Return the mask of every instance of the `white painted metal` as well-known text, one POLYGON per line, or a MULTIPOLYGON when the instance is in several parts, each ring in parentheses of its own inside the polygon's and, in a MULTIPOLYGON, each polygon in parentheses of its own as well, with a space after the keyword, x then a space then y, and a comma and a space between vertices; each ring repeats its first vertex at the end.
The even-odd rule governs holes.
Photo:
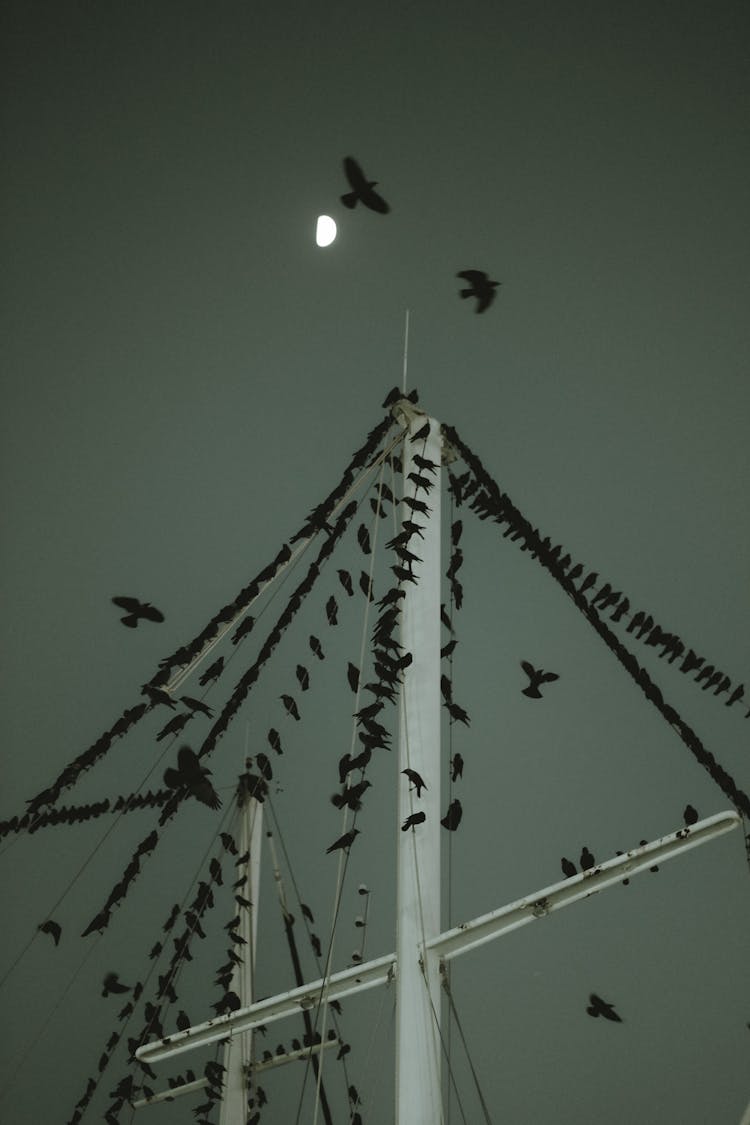
POLYGON ((330 1001, 392 981, 394 974, 395 954, 388 954, 362 965, 333 974, 326 982, 324 978, 252 1004, 249 1008, 215 1018, 161 1040, 156 1040, 137 1048, 136 1057, 150 1063, 168 1058, 224 1039, 229 1035, 253 1028, 308 1009, 315 1009, 322 1001, 323 995, 330 1001))
POLYGON ((740 1122, 740 1125, 750 1125, 750 1102, 747 1107, 740 1122))
MULTIPOLYGON (((240 908, 239 934, 245 940, 243 965, 236 966, 230 988, 239 996, 244 1009, 252 1004, 254 995, 255 952, 257 945, 257 905, 259 901, 260 866, 262 832, 262 804, 253 798, 246 798, 242 809, 238 845, 240 857, 249 852, 249 860, 238 869, 238 875, 245 874, 247 878, 242 893, 252 904, 251 908, 240 908)), ((225 1047, 223 1064, 225 1068, 224 1085, 220 1116, 220 1125, 243 1125, 247 1119, 248 1077, 252 1053, 252 1028, 240 1033, 233 1033, 225 1047)))
POLYGON ((150 1096, 137 1100, 132 1103, 134 1109, 138 1109, 143 1108, 149 1105, 165 1101, 171 1102, 180 1097, 206 1087, 209 1085, 207 1078, 202 1078, 194 1081, 184 1083, 176 1087, 161 1091, 150 1096))
POLYGON ((646 870, 657 862, 661 863, 719 836, 741 824, 741 817, 731 810, 705 819, 596 866, 590 870, 541 889, 535 893, 443 933, 429 943, 432 951, 439 955, 441 961, 446 961, 555 911, 621 882, 624 876, 631 877, 646 870))
POLYGON ((440 700, 441 438, 438 422, 421 414, 412 419, 402 452, 404 493, 428 504, 429 514, 413 513, 403 505, 404 516, 423 526, 422 537, 413 536, 408 547, 422 559, 412 565, 418 583, 404 582, 406 596, 402 599, 401 645, 414 658, 404 672, 400 706, 399 771, 409 768, 417 771, 427 784, 419 799, 405 776, 399 772, 398 813, 400 826, 414 812, 425 812, 426 820, 398 835, 396 949, 396 1125, 436 1125, 442 1119, 441 1098, 439 1023, 441 999, 438 959, 426 954, 425 942, 440 933, 440 776, 441 772, 440 739, 441 707, 440 700), (417 488, 407 475, 412 472, 432 479, 430 492, 417 488), (434 462, 439 468, 427 473, 411 460, 415 453, 434 462), (429 421, 430 431, 426 440, 414 441, 410 438, 429 421))

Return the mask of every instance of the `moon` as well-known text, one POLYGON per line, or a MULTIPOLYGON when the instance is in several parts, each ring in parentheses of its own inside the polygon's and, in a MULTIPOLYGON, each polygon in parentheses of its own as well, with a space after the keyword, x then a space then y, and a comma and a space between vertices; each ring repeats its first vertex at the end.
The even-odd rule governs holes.
POLYGON ((337 227, 335 222, 329 215, 320 215, 317 220, 316 231, 316 242, 318 246, 323 247, 330 245, 336 237, 337 231, 337 227))

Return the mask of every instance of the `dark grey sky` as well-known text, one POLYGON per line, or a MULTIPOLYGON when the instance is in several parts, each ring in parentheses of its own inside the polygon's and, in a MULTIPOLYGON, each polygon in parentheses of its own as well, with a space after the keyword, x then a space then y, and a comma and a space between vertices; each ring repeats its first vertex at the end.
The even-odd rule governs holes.
MULTIPOLYGON (((478 3, 468 5, 103 5, 6 3, 2 14, 3 244, 3 818, 12 816, 134 702, 160 659, 194 636, 270 559, 335 483, 401 377, 404 309, 412 309, 408 380, 431 415, 455 427, 531 522, 739 683, 748 675, 748 209, 748 13, 744 4, 478 3), (341 207, 343 155, 356 155, 393 207, 388 217, 341 207), (492 309, 479 318, 457 295, 463 268, 483 268, 503 283, 492 309), (164 625, 124 630, 109 597, 124 592, 153 601, 167 615, 164 625), (338 241, 321 251, 312 238, 320 211, 339 221, 338 241)), ((737 1125, 748 1100, 750 879, 739 832, 484 949, 453 970, 455 1000, 492 1120, 562 1125, 646 1122, 737 1125), (604 1026, 583 1011, 590 990, 616 1002, 626 1022, 604 1026)), ((557 880, 561 854, 576 858, 585 842, 599 859, 678 827, 687 800, 705 816, 731 806, 550 578, 495 527, 464 516, 465 605, 459 617, 453 685, 473 724, 452 734, 466 761, 463 825, 451 843, 450 913, 455 923, 557 880), (538 706, 521 696, 523 658, 561 675, 538 706)), ((107 968, 134 980, 171 904, 185 895, 218 826, 215 813, 186 805, 103 938, 77 938, 153 821, 149 813, 106 819, 3 841, 3 967, 10 966, 69 884, 55 915, 65 928, 60 949, 37 937, 3 987, 2 1122, 67 1121, 116 1019, 97 987, 107 968)), ((331 569, 210 761, 226 804, 246 750, 262 749, 270 726, 285 739, 273 802, 295 877, 326 939, 336 865, 324 853, 340 824, 328 801, 351 730, 346 660, 358 658, 364 598, 346 599, 338 632, 326 627, 323 602, 339 585, 331 569), (299 725, 285 717, 277 696, 292 689, 299 659, 316 675, 299 725), (306 646, 309 632, 320 634, 328 659, 317 667, 306 646)), ((373 890, 367 953, 393 949, 396 756, 379 755, 350 864, 334 961, 343 968, 357 942, 358 882, 373 890)), ((629 637, 662 691, 745 792, 750 788, 745 705, 731 708, 629 637)), ((367 1125, 391 1123, 392 996, 345 1004, 350 1076, 365 1099, 367 1125)), ((63 803, 132 791, 162 752, 160 714, 147 717, 63 803)), ((267 865, 261 899, 260 992, 293 983, 267 865)), ((211 983, 223 946, 215 931, 181 976, 180 999, 196 1022, 218 997, 211 983)), ((269 1125, 293 1119, 300 1068, 267 1079, 269 1125)), ((455 1029, 450 1042, 467 1120, 479 1120, 479 1105, 455 1029)), ((219 708, 257 651, 248 641, 206 700, 219 708)), ((110 1065, 91 1119, 125 1069, 124 1052, 110 1065)), ((337 1121, 345 1120, 345 1083, 334 1068, 329 1079, 337 1121)), ((165 1125, 185 1119, 186 1103, 143 1111, 165 1125)), ((351 534, 339 564, 360 573, 362 560, 351 534)), ((285 600, 281 591, 261 620, 270 626, 285 600)), ((305 973, 316 971, 299 925, 305 973)), ((269 1032, 270 1049, 299 1030, 269 1032)), ((176 747, 153 770, 155 788, 176 747)))

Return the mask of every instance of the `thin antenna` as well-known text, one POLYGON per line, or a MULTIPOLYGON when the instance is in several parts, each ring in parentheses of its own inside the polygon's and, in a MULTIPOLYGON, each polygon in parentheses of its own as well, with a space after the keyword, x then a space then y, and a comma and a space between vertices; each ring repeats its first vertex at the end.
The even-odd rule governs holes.
POLYGON ((403 373, 402 388, 404 396, 406 395, 407 379, 408 357, 409 323, 410 311, 407 307, 405 311, 405 326, 404 339, 403 362, 403 373))

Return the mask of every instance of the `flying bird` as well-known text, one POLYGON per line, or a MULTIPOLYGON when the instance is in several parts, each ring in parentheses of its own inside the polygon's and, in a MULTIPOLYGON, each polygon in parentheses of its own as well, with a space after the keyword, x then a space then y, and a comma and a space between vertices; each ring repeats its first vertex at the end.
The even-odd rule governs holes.
POLYGON ((522 668, 529 678, 529 684, 521 692, 529 698, 536 699, 543 698, 539 688, 542 683, 557 681, 559 678, 558 674, 546 672, 540 669, 536 669, 527 661, 523 660, 520 662, 522 668))
POLYGON ((344 804, 354 811, 358 811, 361 807, 361 798, 367 788, 371 787, 371 781, 363 780, 355 785, 345 788, 341 794, 334 794, 331 798, 332 803, 339 808, 343 808, 344 804))
POLYGON ((462 755, 458 752, 456 752, 451 760, 451 769, 452 767, 451 781, 455 782, 458 778, 462 777, 464 762, 462 755))
POLYGON ((613 1022, 623 1022, 622 1019, 616 1012, 613 1005, 605 1001, 596 994, 592 993, 589 998, 590 1003, 586 1008, 586 1012, 594 1018, 601 1016, 613 1022))
POLYGON ((426 819, 426 815, 423 811, 419 811, 408 816, 401 827, 401 831, 404 832, 418 824, 423 823, 426 819))
POLYGON ((456 276, 469 282, 469 287, 460 290, 460 297, 465 298, 474 297, 478 300, 474 312, 483 313, 493 301, 496 295, 495 290, 501 283, 490 279, 488 274, 480 270, 470 269, 458 272, 456 276))
POLYGON ((283 693, 280 697, 288 714, 290 714, 296 721, 300 721, 300 715, 295 701, 292 696, 283 693))
POLYGON ((140 620, 148 620, 159 623, 164 621, 164 615, 150 603, 141 601, 133 597, 119 596, 111 599, 114 604, 127 612, 120 620, 123 624, 130 628, 136 628, 140 620))
POLYGON ((592 854, 586 846, 584 846, 581 853, 579 863, 580 861, 581 870, 584 871, 589 870, 595 866, 595 860, 592 854))
POLYGON ((51 919, 49 919, 38 926, 38 930, 43 933, 49 934, 53 938, 55 946, 59 945, 62 929, 60 925, 51 919))
POLYGON ((698 812, 691 804, 687 804, 683 813, 683 818, 686 825, 690 826, 696 823, 698 819, 698 812))
POLYGON ((102 997, 106 997, 112 994, 120 994, 130 992, 130 986, 123 985, 119 980, 119 975, 115 972, 109 972, 104 976, 103 984, 102 997))
POLYGON ((451 803, 444 818, 441 819, 441 825, 450 831, 455 831, 459 825, 462 818, 462 807, 461 803, 458 799, 454 799, 451 803))
POLYGON ((186 788, 192 796, 211 809, 217 809, 221 807, 221 801, 209 779, 211 772, 206 767, 202 766, 198 757, 189 746, 185 745, 178 750, 177 769, 170 767, 164 773, 164 783, 170 788, 179 789, 186 788))
POLYGON ((353 828, 338 838, 331 846, 326 849, 326 854, 329 854, 336 850, 348 850, 355 838, 359 834, 359 830, 353 828))
POLYGON ((421 798, 421 792, 422 788, 428 788, 425 783, 420 774, 415 770, 408 768, 401 771, 403 775, 406 775, 409 781, 416 789, 416 794, 417 798, 421 798))
POLYGON ((390 206, 380 194, 374 191, 378 181, 368 181, 361 167, 353 157, 347 156, 344 160, 344 169, 351 191, 340 196, 341 201, 347 208, 353 209, 359 201, 366 207, 381 214, 387 214, 390 210, 390 206))
POLYGON ((562 857, 561 862, 561 866, 563 873, 566 878, 571 878, 577 874, 577 869, 573 863, 565 857, 562 857))

